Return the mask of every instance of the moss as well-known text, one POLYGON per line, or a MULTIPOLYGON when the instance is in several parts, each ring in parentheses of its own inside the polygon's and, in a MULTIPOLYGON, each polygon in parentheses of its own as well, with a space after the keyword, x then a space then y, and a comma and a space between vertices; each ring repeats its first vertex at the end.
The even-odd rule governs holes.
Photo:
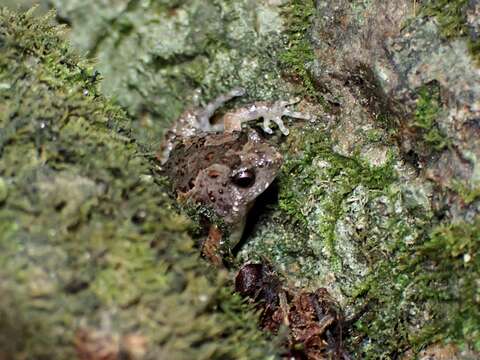
POLYGON ((307 94, 317 100, 318 95, 315 89, 313 76, 310 72, 309 66, 315 59, 315 55, 311 44, 308 37, 308 32, 311 26, 311 20, 315 13, 315 5, 313 0, 292 0, 283 8, 283 13, 287 23, 287 29, 286 33, 288 37, 287 49, 279 54, 279 58, 285 70, 301 80, 307 94))
POLYGON ((425 86, 419 89, 415 113, 414 126, 420 129, 423 140, 428 146, 429 150, 431 147, 437 151, 440 151, 450 146, 450 141, 442 131, 438 127, 437 119, 441 114, 441 104, 439 96, 438 88, 425 86))
POLYGON ((357 290, 356 296, 367 300, 370 310, 369 315, 356 323, 357 331, 365 336, 368 340, 361 353, 362 358, 370 359, 394 357, 408 349, 412 349, 417 352, 435 342, 446 343, 453 342, 464 348, 480 351, 480 314, 478 286, 480 271, 479 243, 480 233, 480 220, 478 216, 472 223, 463 222, 433 226, 429 231, 426 227, 423 239, 410 247, 398 238, 388 258, 377 262, 371 275, 357 290))
POLYGON ((431 322, 411 340, 419 347, 432 342, 432 336, 445 342, 454 341, 462 347, 472 348, 476 351, 480 351, 480 294, 478 288, 478 280, 480 276, 480 218, 477 217, 472 223, 461 222, 437 226, 430 232, 428 240, 415 248, 414 256, 410 260, 407 267, 418 290, 418 300, 424 303, 430 310, 431 322))
POLYGON ((480 186, 476 185, 473 186, 469 184, 466 184, 460 181, 454 181, 452 185, 452 190, 456 192, 467 206, 468 205, 470 204, 479 198, 480 198, 480 186))
POLYGON ((300 151, 287 157, 282 172, 279 177, 279 208, 290 220, 297 232, 302 227, 304 235, 308 233, 306 228, 309 222, 307 215, 304 211, 305 202, 310 200, 305 197, 314 197, 316 202, 322 206, 322 214, 320 222, 316 226, 318 233, 322 234, 323 244, 332 256, 331 264, 333 271, 341 271, 341 256, 337 255, 335 250, 337 238, 336 227, 338 219, 345 215, 342 204, 348 195, 360 185, 365 187, 370 191, 385 191, 396 178, 396 173, 393 167, 393 161, 391 157, 384 166, 372 167, 357 156, 352 158, 345 157, 336 153, 332 149, 332 145, 325 134, 305 129, 301 136, 297 133, 292 132, 291 139, 301 139, 301 145, 289 144, 289 148, 298 148, 300 151), (314 163, 319 161, 328 164, 324 170, 320 170, 314 163))
POLYGON ((62 29, 54 25, 52 13, 42 18, 35 18, 31 13, 14 13, 0 8, 0 186, 2 191, 0 206, 0 315, 4 320, 0 326, 0 358, 70 359, 76 357, 72 339, 81 328, 107 331, 114 337, 135 334, 146 341, 149 356, 156 359, 166 353, 175 359, 264 358, 275 351, 256 327, 256 314, 233 295, 225 272, 215 272, 199 258, 194 242, 187 233, 192 225, 178 213, 160 181, 156 181, 154 166, 143 154, 143 150, 130 136, 130 120, 123 111, 102 96, 98 89, 100 80, 91 63, 81 60, 62 39, 62 29))
POLYGON ((421 4, 421 14, 429 16, 434 16, 437 20, 444 36, 448 38, 456 37, 466 35, 465 22, 463 11, 469 0, 431 0, 421 4))
MULTIPOLYGON (((469 0, 429 0, 424 3, 422 2, 419 15, 433 17, 437 20, 442 34, 445 38, 449 39, 468 36, 468 31, 466 15, 466 10, 469 0)), ((475 62, 480 66, 480 38, 468 37, 468 46, 475 62)))
POLYGON ((274 100, 290 96, 289 86, 283 81, 276 54, 280 51, 282 23, 278 6, 249 0, 233 1, 229 0, 151 1, 144 3, 134 0, 123 10, 95 0, 56 0, 55 4, 62 19, 72 25, 69 37, 76 46, 98 60, 97 68, 103 76, 102 91, 111 96, 132 115, 132 126, 135 138, 144 145, 152 145, 148 151, 154 151, 164 131, 186 108, 205 103, 236 86, 245 87, 248 95, 232 102, 250 102, 254 100, 274 100))

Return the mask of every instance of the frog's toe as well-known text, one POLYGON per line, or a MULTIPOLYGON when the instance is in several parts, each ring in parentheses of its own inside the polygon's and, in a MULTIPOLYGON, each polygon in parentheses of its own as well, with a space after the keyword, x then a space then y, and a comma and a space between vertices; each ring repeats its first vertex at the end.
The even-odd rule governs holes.
POLYGON ((283 122, 283 121, 279 115, 277 118, 276 116, 273 120, 277 125, 282 133, 283 134, 286 136, 289 134, 289 130, 285 125, 283 122))
POLYGON ((270 124, 271 120, 272 119, 264 117, 262 128, 264 132, 268 134, 272 134, 273 132, 274 131, 270 128, 270 124))
POLYGON ((314 117, 308 114, 307 114, 300 112, 292 111, 288 109, 286 109, 283 111, 283 115, 286 116, 293 118, 307 120, 313 121, 314 119, 314 117))

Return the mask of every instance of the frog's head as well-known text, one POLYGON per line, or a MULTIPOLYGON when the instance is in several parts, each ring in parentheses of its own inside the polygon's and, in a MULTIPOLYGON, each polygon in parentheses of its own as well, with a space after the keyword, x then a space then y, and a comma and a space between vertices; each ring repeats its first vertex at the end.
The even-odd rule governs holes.
POLYGON ((255 130, 250 130, 247 134, 243 133, 235 140, 241 144, 225 151, 221 157, 216 156, 216 161, 200 171, 195 181, 194 187, 190 191, 188 195, 189 200, 207 206, 216 212, 232 230, 232 237, 238 238, 230 240, 234 242, 241 236, 247 215, 257 197, 265 191, 274 180, 278 173, 282 164, 282 157, 276 148, 265 140, 255 130))

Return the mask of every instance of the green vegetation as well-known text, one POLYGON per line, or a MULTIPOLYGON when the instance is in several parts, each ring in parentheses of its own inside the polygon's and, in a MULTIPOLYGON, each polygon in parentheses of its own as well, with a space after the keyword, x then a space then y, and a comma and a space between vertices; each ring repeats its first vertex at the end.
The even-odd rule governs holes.
POLYGON ((61 38, 61 29, 53 24, 53 14, 37 19, 30 13, 13 13, 1 8, 0 14, 0 226, 0 358, 71 359, 75 357, 73 338, 80 329, 105 332, 114 339, 133 334, 143 340, 149 355, 157 359, 167 353, 174 359, 264 358, 274 352, 256 326, 256 315, 231 290, 225 273, 213 271, 199 257, 193 241, 187 234, 192 224, 175 212, 173 203, 155 177, 154 166, 142 154, 142 150, 130 136, 130 120, 123 111, 104 98, 98 91, 99 78, 91 64, 80 59, 61 38))
POLYGON ((477 217, 472 223, 457 223, 434 226, 431 230, 425 229, 424 241, 408 247, 399 237, 388 258, 380 260, 374 264, 372 274, 358 289, 357 297, 367 301, 370 311, 366 317, 356 323, 357 330, 371 341, 363 350, 362 358, 370 359, 389 358, 411 348, 416 352, 428 345, 437 342, 443 343, 454 342, 461 347, 480 351, 480 313, 478 285, 478 279, 480 275, 480 218, 477 217))
POLYGON ((478 280, 480 276, 480 218, 477 217, 472 223, 462 222, 438 226, 431 231, 428 240, 415 248, 414 256, 410 259, 405 270, 409 272, 417 290, 417 300, 429 309, 431 319, 427 325, 413 341, 420 345, 431 343, 435 339, 441 340, 445 342, 454 341, 462 347, 470 347, 480 352, 480 296, 478 280))
MULTIPOLYGON (((478 349, 480 342, 480 313, 478 289, 480 266, 479 258, 480 219, 467 223, 436 225, 436 220, 425 209, 410 205, 403 192, 398 190, 396 183, 397 178, 392 159, 380 167, 371 167, 356 156, 349 158, 338 155, 333 150, 328 135, 304 128, 303 131, 293 130, 287 141, 285 149, 296 149, 296 154, 287 155, 282 174, 279 178, 279 207, 289 223, 295 225, 296 241, 312 235, 312 210, 321 208, 321 214, 313 225, 321 238, 330 262, 328 270, 348 277, 353 274, 341 267, 345 262, 345 253, 335 253, 339 241, 337 227, 349 215, 344 212, 356 205, 345 205, 345 201, 357 187, 365 187, 370 199, 363 205, 369 218, 362 242, 358 243, 358 251, 364 255, 369 269, 369 275, 356 285, 351 297, 361 307, 367 303, 369 307, 368 314, 355 324, 356 336, 366 340, 361 347, 353 343, 355 337, 349 339, 351 347, 360 359, 392 358, 409 349, 418 351, 435 342, 445 343, 453 342, 462 347, 478 349), (395 206, 395 213, 372 213, 375 198, 386 198, 384 206, 395 206)), ((431 134, 437 131, 436 120, 441 110, 438 95, 432 87, 420 89, 416 115, 416 126, 421 129, 426 144, 439 150, 448 145, 448 140, 441 137, 433 142, 431 134)), ((465 189, 460 192, 467 204, 478 198, 478 191, 465 189)), ((309 243, 302 243, 302 255, 307 256, 309 243)), ((378 141, 378 136, 373 136, 372 141, 378 141)))
POLYGON ((436 120, 441 113, 441 104, 438 91, 439 89, 425 86, 418 91, 417 107, 415 113, 415 117, 414 126, 421 129, 424 142, 428 145, 428 147, 439 151, 449 146, 450 144, 449 140, 441 131, 438 127, 436 120))
POLYGON ((305 130, 300 137, 296 130, 290 135, 291 139, 297 139, 302 144, 289 144, 289 147, 302 149, 298 154, 289 155, 286 159, 282 173, 279 177, 279 209, 290 218, 290 222, 295 226, 300 225, 307 234, 306 226, 308 222, 305 212, 305 203, 315 199, 316 204, 321 204, 322 212, 321 220, 316 229, 323 239, 323 244, 332 256, 332 270, 341 271, 341 256, 335 255, 335 248, 336 236, 335 229, 338 219, 345 215, 342 204, 355 188, 361 185, 372 192, 379 191, 387 191, 389 185, 396 180, 396 173, 393 167, 392 158, 384 166, 376 167, 370 166, 358 156, 351 158, 345 157, 335 153, 327 136, 315 130, 311 131, 305 130), (324 170, 319 168, 313 161, 326 163, 324 170))
POLYGON ((480 187, 478 184, 474 185, 466 184, 460 181, 455 181, 452 185, 452 190, 456 192, 461 198, 465 204, 469 205, 470 204, 477 199, 480 198, 480 187))
MULTIPOLYGON (((421 4, 420 16, 428 16, 435 17, 439 24, 443 36, 447 39, 468 36, 468 31, 466 21, 465 9, 468 4, 469 0, 429 0, 421 4)), ((480 65, 480 39, 475 40, 469 37, 468 44, 470 51, 476 63, 480 65)))
POLYGON ((287 6, 282 10, 287 22, 287 29, 286 33, 288 37, 288 42, 287 49, 280 54, 279 58, 284 68, 293 75, 299 78, 302 82, 308 95, 314 98, 318 97, 314 84, 313 78, 308 67, 315 59, 313 48, 310 43, 308 36, 308 31, 311 26, 311 20, 315 12, 314 0, 291 0, 287 6))

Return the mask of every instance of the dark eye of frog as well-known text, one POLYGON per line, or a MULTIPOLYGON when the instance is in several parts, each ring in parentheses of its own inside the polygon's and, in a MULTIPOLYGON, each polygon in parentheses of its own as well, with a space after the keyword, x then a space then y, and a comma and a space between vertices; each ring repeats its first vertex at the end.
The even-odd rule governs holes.
POLYGON ((236 173, 232 178, 233 183, 239 187, 244 188, 248 188, 252 186, 255 182, 255 175, 254 171, 250 169, 245 169, 247 170, 242 170, 236 173))

